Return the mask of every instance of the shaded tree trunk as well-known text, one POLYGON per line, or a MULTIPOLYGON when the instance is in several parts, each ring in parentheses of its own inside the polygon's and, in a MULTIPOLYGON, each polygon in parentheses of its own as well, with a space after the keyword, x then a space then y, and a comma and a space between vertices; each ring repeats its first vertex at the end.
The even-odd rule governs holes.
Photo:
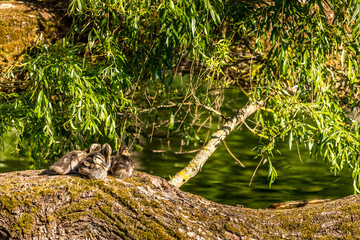
POLYGON ((239 239, 243 238, 264 239, 284 238, 299 239, 321 237, 325 236, 331 238, 353 238, 360 235, 360 196, 352 196, 342 199, 321 204, 286 210, 257 210, 218 204, 195 195, 184 192, 171 185, 164 179, 136 171, 132 178, 122 180, 110 177, 105 180, 96 180, 84 179, 76 175, 52 176, 40 171, 24 171, 0 174, 0 239, 239 239))

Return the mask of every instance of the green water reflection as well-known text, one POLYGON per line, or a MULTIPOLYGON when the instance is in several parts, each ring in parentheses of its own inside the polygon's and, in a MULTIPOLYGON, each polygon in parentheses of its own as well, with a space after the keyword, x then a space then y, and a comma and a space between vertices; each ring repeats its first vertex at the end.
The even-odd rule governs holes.
MULTIPOLYGON (((248 185, 259 160, 255 160, 256 152, 252 150, 259 143, 259 139, 246 128, 235 130, 226 138, 226 143, 233 153, 247 168, 240 167, 222 144, 206 163, 199 174, 180 189, 199 195, 216 202, 232 205, 240 204, 252 208, 265 208, 274 203, 294 200, 317 199, 335 199, 353 194, 351 173, 346 169, 336 176, 330 173, 328 166, 321 160, 310 159, 307 150, 300 150, 302 162, 300 161, 297 150, 289 151, 288 141, 281 144, 280 149, 283 155, 277 156, 274 160, 278 175, 277 179, 270 190, 268 178, 268 165, 261 165, 252 182, 251 186, 248 185)), ((178 155, 167 153, 162 154, 146 151, 136 154, 137 169, 168 179, 182 169, 196 154, 178 155)), ((224 111, 231 117, 231 112, 242 106, 244 102, 244 97, 233 90, 229 90, 226 94, 224 111)), ((148 145, 153 149, 161 149, 166 143, 159 140, 148 145)), ((171 143, 171 151, 178 151, 180 144, 179 140, 173 139, 171 143)))
POLYGON ((30 165, 30 152, 25 152, 27 153, 21 154, 15 150, 15 146, 16 136, 14 132, 10 131, 3 137, 2 141, 3 140, 2 144, 0 147, 0 173, 6 172, 17 171, 25 170, 29 169, 30 165))
MULTIPOLYGON (((279 176, 275 183, 269 188, 267 165, 262 165, 257 172, 250 187, 249 182, 254 171, 258 163, 254 158, 256 154, 251 150, 256 146, 258 139, 247 131, 235 131, 227 139, 227 144, 235 156, 245 164, 246 168, 241 168, 228 153, 226 149, 223 145, 214 153, 204 166, 201 172, 187 183, 181 189, 185 191, 200 195, 210 200, 221 203, 232 205, 240 204, 252 208, 265 208, 273 203, 295 200, 316 199, 334 199, 343 197, 353 193, 351 174, 346 169, 339 175, 335 177, 330 173, 326 164, 321 161, 315 161, 305 156, 308 154, 303 154, 301 163, 299 160, 297 151, 289 151, 284 149, 284 155, 276 157, 275 164, 279 176)), ((174 175, 185 166, 192 158, 195 154, 182 155, 168 154, 158 154, 147 151, 141 153, 137 153, 136 158, 138 165, 138 169, 159 176, 169 179, 169 175, 174 175)), ((283 148, 288 148, 286 142, 283 148)))

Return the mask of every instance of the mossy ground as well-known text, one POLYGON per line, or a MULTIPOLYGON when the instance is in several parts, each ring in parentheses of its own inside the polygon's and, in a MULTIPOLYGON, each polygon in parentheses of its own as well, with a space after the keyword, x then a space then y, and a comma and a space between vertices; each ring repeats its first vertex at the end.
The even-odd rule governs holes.
POLYGON ((66 239, 69 235, 74 238, 113 239, 119 238, 138 239, 188 239, 205 238, 238 239, 249 236, 256 239, 276 239, 280 238, 301 239, 310 239, 316 237, 321 239, 346 238, 350 239, 355 236, 359 236, 359 215, 360 199, 356 196, 313 206, 287 210, 256 210, 217 204, 201 197, 183 192, 169 185, 164 179, 137 172, 130 178, 120 180, 110 176, 105 180, 84 179, 76 175, 63 176, 42 174, 38 171, 24 171, 24 172, 0 174, 0 179, 3 184, 0 188, 0 221, 4 229, 0 228, 0 233, 5 229, 12 238, 50 237, 55 233, 66 239))

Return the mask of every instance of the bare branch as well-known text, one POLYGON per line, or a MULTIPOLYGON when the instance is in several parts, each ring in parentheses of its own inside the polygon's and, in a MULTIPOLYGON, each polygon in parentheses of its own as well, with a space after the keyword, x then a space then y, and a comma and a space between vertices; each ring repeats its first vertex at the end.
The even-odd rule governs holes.
POLYGON ((188 165, 169 180, 169 183, 179 188, 184 184, 191 178, 195 176, 202 168, 205 163, 208 159, 215 151, 219 146, 221 142, 225 139, 236 126, 245 121, 248 117, 259 109, 266 101, 260 101, 255 103, 249 103, 244 107, 237 112, 230 120, 225 123, 221 129, 214 133, 209 141, 196 156, 192 159, 188 165))
POLYGON ((224 145, 229 154, 235 159, 233 160, 236 160, 239 165, 244 168, 245 168, 245 165, 238 159, 236 157, 231 151, 228 147, 225 140, 223 140, 224 145))

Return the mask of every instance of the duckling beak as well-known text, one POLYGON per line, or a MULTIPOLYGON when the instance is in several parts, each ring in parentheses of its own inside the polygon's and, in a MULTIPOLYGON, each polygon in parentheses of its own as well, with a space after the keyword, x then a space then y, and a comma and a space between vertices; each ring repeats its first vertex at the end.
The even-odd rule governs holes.
POLYGON ((122 153, 122 155, 129 156, 130 158, 130 154, 127 148, 125 148, 122 153))

